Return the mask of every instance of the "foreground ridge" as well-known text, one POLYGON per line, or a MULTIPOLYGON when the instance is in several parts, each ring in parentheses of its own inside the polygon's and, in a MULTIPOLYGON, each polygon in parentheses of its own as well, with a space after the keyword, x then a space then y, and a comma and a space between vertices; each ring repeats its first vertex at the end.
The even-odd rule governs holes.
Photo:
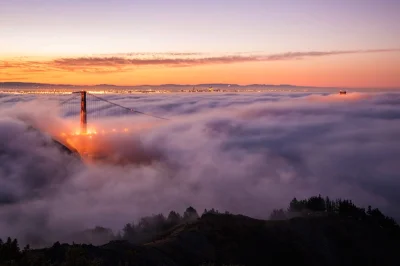
POLYGON ((379 210, 368 207, 367 211, 357 207, 349 200, 329 200, 320 196, 302 200, 293 199, 287 210, 274 210, 270 217, 276 220, 260 220, 241 215, 223 214, 215 210, 205 211, 199 219, 194 208, 188 207, 180 223, 174 225, 148 239, 143 238, 143 242, 135 244, 125 239, 128 235, 120 236, 120 240, 114 240, 105 245, 97 246, 85 244, 65 244, 55 243, 52 247, 33 250, 27 247, 20 251, 17 240, 8 240, 0 245, 0 265, 356 265, 397 265, 400 258, 400 230, 398 224, 392 219, 383 215, 379 210))

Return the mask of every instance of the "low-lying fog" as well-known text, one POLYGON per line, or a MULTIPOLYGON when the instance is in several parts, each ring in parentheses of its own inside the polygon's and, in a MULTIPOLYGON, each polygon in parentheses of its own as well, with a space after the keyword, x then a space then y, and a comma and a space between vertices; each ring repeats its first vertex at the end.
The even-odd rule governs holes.
POLYGON ((336 94, 278 93, 250 94, 217 94, 117 95, 100 96, 116 103, 145 112, 169 118, 171 120, 162 120, 137 114, 127 117, 112 116, 91 122, 92 113, 88 115, 89 128, 94 127, 96 131, 128 128, 128 132, 108 134, 98 144, 94 137, 91 144, 129 163, 119 164, 84 164, 63 153, 36 130, 27 130, 29 125, 52 134, 69 133, 79 128, 79 118, 66 118, 51 96, 37 98, 33 96, 0 95, 0 237, 12 236, 26 239, 33 234, 40 234, 54 240, 64 234, 100 225, 118 230, 125 224, 146 215, 161 213, 167 214, 171 210, 182 212, 191 205, 200 212, 211 208, 267 219, 273 208, 285 208, 293 197, 301 198, 320 194, 324 196, 351 198, 357 205, 378 207, 386 214, 400 219, 400 93, 352 93, 342 96, 336 94))

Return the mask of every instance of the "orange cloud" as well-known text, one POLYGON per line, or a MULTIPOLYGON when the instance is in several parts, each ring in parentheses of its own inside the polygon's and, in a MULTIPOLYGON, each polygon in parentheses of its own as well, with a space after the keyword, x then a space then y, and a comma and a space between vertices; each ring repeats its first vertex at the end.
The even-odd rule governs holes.
POLYGON ((0 81, 27 81, 32 82, 85 85, 103 83, 121 85, 128 85, 176 83, 190 84, 203 83, 230 83, 247 84, 251 83, 288 84, 311 86, 389 87, 397 89, 400 85, 400 71, 398 67, 400 63, 400 49, 385 49, 383 50, 322 51, 294 52, 276 54, 248 53, 223 54, 218 56, 202 53, 137 53, 98 55, 87 57, 54 58, 28 57, 11 58, 0 60, 0 81))
POLYGON ((4 61, 0 64, 0 70, 5 70, 18 69, 27 73, 53 71, 65 71, 89 73, 108 73, 130 71, 138 67, 151 66, 180 67, 184 67, 204 65, 243 63, 246 62, 261 62, 276 61, 299 60, 307 58, 351 54, 378 53, 399 52, 400 49, 377 49, 373 50, 358 50, 336 51, 320 51, 298 52, 293 52, 265 55, 242 55, 204 56, 200 53, 154 53, 150 54, 140 53, 132 53, 109 56, 99 56, 66 58, 61 58, 45 61, 14 60, 4 61))

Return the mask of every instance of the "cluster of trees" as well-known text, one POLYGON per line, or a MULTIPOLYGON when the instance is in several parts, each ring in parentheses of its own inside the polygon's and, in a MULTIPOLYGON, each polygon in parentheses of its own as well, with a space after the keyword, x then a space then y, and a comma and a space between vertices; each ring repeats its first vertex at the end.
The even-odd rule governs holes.
POLYGON ((17 258, 20 254, 20 250, 17 239, 12 240, 10 237, 4 243, 2 239, 0 239, 0 262, 3 261, 9 261, 17 258))
POLYGON ((112 229, 99 226, 94 227, 96 228, 86 230, 82 232, 79 232, 75 234, 70 236, 71 239, 76 240, 81 240, 78 242, 96 245, 100 245, 106 243, 115 239, 116 237, 113 232, 112 229))
POLYGON ((12 240, 9 237, 5 243, 0 238, 0 266, 53 266, 57 265, 64 266, 98 266, 103 265, 103 261, 95 257, 91 256, 87 245, 77 245, 75 244, 71 246, 67 244, 61 245, 58 241, 51 247, 45 250, 45 252, 36 252, 36 250, 32 249, 31 250, 28 244, 24 249, 20 249, 17 239, 12 240))
POLYGON ((192 207, 188 207, 182 215, 177 212, 173 211, 170 212, 167 217, 162 214, 144 217, 140 219, 137 223, 134 222, 126 224, 121 233, 117 234, 116 239, 128 240, 131 242, 136 244, 145 242, 150 240, 156 235, 171 229, 179 224, 192 221, 199 218, 198 212, 192 207))
MULTIPOLYGON (((162 213, 155 215, 143 217, 136 223, 134 222, 126 224, 121 232, 118 233, 113 239, 120 240, 127 240, 133 243, 138 244, 143 243, 152 239, 152 237, 169 230, 180 224, 188 222, 193 221, 199 218, 197 210, 190 206, 185 211, 182 216, 179 212, 171 211, 166 218, 162 213)), ((207 214, 219 214, 221 213, 213 208, 209 210, 205 209, 202 215, 207 214)), ((98 226, 96 232, 103 232, 103 236, 107 230, 107 229, 98 226)), ((223 214, 230 214, 227 211, 223 214)), ((93 230, 90 232, 95 233, 93 230)))
POLYGON ((307 199, 299 200, 295 198, 290 202, 286 211, 283 209, 274 209, 270 216, 270 220, 282 220, 298 216, 336 215, 368 220, 379 224, 380 226, 388 228, 399 228, 399 226, 393 218, 386 216, 377 208, 368 207, 368 209, 358 207, 350 200, 338 199, 332 200, 328 197, 324 198, 320 195, 318 196, 313 196, 307 199))

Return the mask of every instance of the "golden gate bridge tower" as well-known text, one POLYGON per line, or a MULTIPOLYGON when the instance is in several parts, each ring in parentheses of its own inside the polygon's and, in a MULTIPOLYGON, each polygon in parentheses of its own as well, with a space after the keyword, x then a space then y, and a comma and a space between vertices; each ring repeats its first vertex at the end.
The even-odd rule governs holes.
POLYGON ((87 132, 87 120, 86 95, 86 91, 81 91, 81 101, 80 118, 81 132, 84 134, 88 133, 87 132))
POLYGON ((80 127, 79 134, 85 135, 91 133, 88 129, 88 117, 91 121, 101 119, 107 117, 117 117, 130 115, 135 114, 139 114, 148 116, 159 119, 170 120, 166 118, 146 113, 126 107, 94 94, 87 91, 75 91, 77 92, 72 92, 73 96, 66 100, 61 102, 60 104, 63 110, 67 117, 71 118, 77 115, 80 117, 80 127), (80 105, 80 109, 76 108, 80 105), (78 98, 77 96, 81 96, 78 98))
POLYGON ((114 128, 110 131, 108 128, 96 129, 91 125, 88 126, 88 117, 90 121, 101 120, 105 118, 125 116, 135 114, 140 114, 153 117, 158 119, 169 120, 169 119, 162 117, 138 111, 121 105, 87 91, 77 91, 68 99, 60 102, 62 116, 70 120, 75 125, 74 121, 78 115, 79 117, 79 131, 77 126, 72 129, 70 133, 66 132, 61 132, 57 137, 60 143, 71 150, 74 150, 80 154, 82 158, 95 158, 103 156, 101 141, 105 141, 103 135, 114 134, 120 134, 130 132, 127 125, 123 125, 123 130, 118 130, 114 128))

